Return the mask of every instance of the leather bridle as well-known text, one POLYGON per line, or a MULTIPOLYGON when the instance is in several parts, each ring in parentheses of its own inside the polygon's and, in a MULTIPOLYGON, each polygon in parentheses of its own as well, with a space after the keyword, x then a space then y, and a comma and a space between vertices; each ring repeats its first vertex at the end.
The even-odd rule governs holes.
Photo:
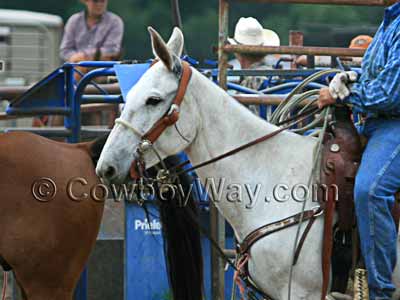
MULTIPOLYGON (((176 95, 169 108, 162 118, 157 121, 147 133, 143 134, 128 122, 120 118, 115 120, 115 124, 120 124, 134 132, 135 135, 139 135, 141 138, 138 148, 139 156, 154 144, 154 143, 167 128, 175 124, 179 120, 180 108, 192 75, 192 71, 190 65, 186 61, 182 61, 180 67, 174 69, 174 73, 179 77, 179 84, 176 95)), ((135 180, 139 179, 145 167, 144 162, 136 159, 135 158, 130 167, 130 177, 135 180)), ((150 65, 153 66, 157 60, 150 65)))

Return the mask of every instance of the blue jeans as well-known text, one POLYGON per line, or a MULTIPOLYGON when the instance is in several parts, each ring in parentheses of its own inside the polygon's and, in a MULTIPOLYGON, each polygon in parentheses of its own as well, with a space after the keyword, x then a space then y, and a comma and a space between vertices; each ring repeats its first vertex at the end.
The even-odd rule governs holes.
POLYGON ((400 119, 367 119, 362 132, 368 139, 368 141, 355 182, 355 205, 361 243, 361 248, 368 273, 368 280, 370 292, 370 300, 390 300, 395 288, 392 282, 392 276, 396 263, 396 254, 397 238, 396 227, 391 215, 391 210, 395 200, 395 194, 400 188, 400 119))

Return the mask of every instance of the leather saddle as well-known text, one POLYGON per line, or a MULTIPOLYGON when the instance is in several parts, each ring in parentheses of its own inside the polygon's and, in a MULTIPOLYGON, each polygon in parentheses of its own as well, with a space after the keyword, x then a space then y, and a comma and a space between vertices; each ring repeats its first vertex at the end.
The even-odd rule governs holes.
MULTIPOLYGON (((362 152, 362 144, 361 139, 351 119, 351 112, 349 108, 345 106, 337 106, 335 109, 334 119, 331 123, 324 137, 324 146, 322 152, 320 174, 320 181, 318 189, 318 196, 320 204, 325 209, 325 218, 323 248, 322 262, 324 282, 323 293, 327 293, 330 271, 332 265, 332 291, 345 292, 350 269, 356 262, 354 262, 354 253, 359 253, 358 244, 355 240, 354 234, 356 227, 356 221, 354 207, 354 198, 353 194, 355 178, 360 164, 362 152), (334 217, 336 211, 337 221, 334 217)), ((392 211, 393 217, 398 229, 400 214, 399 196, 397 193, 396 203, 392 211)))

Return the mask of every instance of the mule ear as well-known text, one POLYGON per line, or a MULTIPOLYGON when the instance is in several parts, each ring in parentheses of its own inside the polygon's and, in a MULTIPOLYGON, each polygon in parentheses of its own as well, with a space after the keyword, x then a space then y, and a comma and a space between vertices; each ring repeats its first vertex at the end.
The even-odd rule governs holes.
POLYGON ((182 32, 178 27, 174 27, 173 33, 172 34, 167 44, 168 47, 172 53, 178 57, 181 57, 183 51, 184 43, 184 37, 182 32))
POLYGON ((155 57, 161 60, 167 68, 168 70, 172 70, 173 66, 173 61, 172 56, 166 44, 162 38, 158 33, 158 32, 151 27, 149 25, 148 30, 149 32, 151 37, 153 53, 155 57))

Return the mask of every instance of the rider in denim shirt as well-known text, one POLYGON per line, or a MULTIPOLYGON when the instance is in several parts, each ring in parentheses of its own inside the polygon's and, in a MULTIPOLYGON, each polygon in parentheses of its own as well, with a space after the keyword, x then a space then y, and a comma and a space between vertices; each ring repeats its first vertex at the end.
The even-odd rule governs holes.
POLYGON ((400 32, 400 4, 398 3, 386 9, 384 20, 377 32, 363 59, 362 74, 358 82, 353 85, 350 96, 343 101, 350 104, 352 104, 359 112, 372 113, 376 115, 381 114, 400 116, 400 32))
MULTIPOLYGON (((390 213, 395 201, 395 194, 400 188, 400 24, 400 3, 398 2, 385 10, 384 19, 363 59, 362 74, 356 83, 349 89, 351 95, 340 101, 352 105, 354 110, 367 115, 362 134, 369 138, 356 179, 355 188, 355 202, 357 218, 361 242, 361 248, 368 272, 368 280, 371 300, 390 300, 395 288, 392 281, 392 276, 396 263, 397 237, 396 226, 390 213)), ((326 87, 320 91, 319 106, 322 107, 338 102, 326 87)))

